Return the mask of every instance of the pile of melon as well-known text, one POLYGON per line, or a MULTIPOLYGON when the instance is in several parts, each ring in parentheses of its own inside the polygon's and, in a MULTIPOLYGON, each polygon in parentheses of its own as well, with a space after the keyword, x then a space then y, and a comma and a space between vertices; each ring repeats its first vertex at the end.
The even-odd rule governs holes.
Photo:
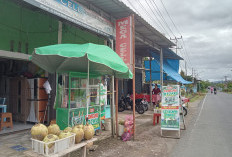
MULTIPOLYGON (((77 125, 71 128, 72 127, 66 127, 62 132, 57 124, 51 124, 50 126, 46 127, 46 126, 42 124, 38 124, 34 125, 31 129, 31 134, 32 138, 38 140, 42 141, 46 143, 57 141, 57 140, 66 138, 75 134, 75 142, 76 144, 80 142, 84 139, 88 140, 92 138, 94 136, 95 130, 94 132, 94 127, 90 124, 87 123, 84 127, 84 125, 77 125)), ((52 143, 47 146, 50 148, 55 145, 52 143)))

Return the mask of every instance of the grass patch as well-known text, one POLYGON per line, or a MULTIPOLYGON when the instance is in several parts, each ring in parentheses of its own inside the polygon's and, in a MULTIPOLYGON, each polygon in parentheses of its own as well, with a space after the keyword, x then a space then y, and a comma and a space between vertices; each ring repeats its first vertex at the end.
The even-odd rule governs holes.
POLYGON ((196 94, 191 97, 190 98, 190 102, 193 102, 199 99, 203 99, 205 95, 204 93, 198 93, 196 94))

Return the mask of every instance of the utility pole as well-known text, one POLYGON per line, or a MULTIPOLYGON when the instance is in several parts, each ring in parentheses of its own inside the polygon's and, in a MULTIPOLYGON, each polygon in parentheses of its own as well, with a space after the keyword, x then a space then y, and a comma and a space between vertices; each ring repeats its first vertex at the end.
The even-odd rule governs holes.
POLYGON ((228 87, 227 82, 227 77, 229 76, 224 76, 225 78, 225 87, 227 91, 227 85, 228 87))
POLYGON ((194 80, 194 69, 192 67, 192 83, 194 80))
POLYGON ((177 50, 180 49, 184 48, 181 46, 182 47, 178 47, 178 40, 183 38, 182 37, 182 36, 179 38, 176 37, 172 39, 171 37, 170 40, 174 40, 176 45, 176 49, 175 47, 176 51, 176 55, 177 54, 177 50))
POLYGON ((187 77, 187 62, 185 60, 185 71, 187 77))
POLYGON ((172 39, 170 36, 170 40, 174 40, 176 45, 176 49, 175 47, 176 51, 176 55, 178 50, 178 49, 182 49, 184 47, 180 46, 182 47, 178 47, 178 40, 183 38, 182 37, 182 36, 179 38, 176 37, 172 39))
POLYGON ((224 76, 225 77, 225 81, 227 84, 227 77, 229 76, 224 76))

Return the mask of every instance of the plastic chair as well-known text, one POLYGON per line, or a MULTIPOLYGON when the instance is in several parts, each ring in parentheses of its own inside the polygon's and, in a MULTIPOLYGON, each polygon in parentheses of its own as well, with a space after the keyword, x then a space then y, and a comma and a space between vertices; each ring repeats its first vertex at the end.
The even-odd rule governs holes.
POLYGON ((1 117, 0 126, 0 131, 5 127, 11 127, 9 128, 13 129, 12 114, 13 113, 0 113, 0 119, 1 117), (4 120, 5 119, 7 120, 4 120))
POLYGON ((154 113, 153 116, 153 125, 155 125, 156 123, 157 120, 157 125, 158 123, 159 125, 159 120, 161 116, 161 113, 154 113))
POLYGON ((0 105, 5 105, 6 98, 0 98, 0 105))

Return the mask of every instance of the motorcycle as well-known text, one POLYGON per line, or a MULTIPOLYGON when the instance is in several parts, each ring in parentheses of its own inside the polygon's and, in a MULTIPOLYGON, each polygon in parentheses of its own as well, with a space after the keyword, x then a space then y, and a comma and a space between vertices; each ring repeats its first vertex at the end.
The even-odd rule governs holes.
POLYGON ((124 97, 122 96, 119 101, 118 106, 118 110, 119 112, 123 112, 126 108, 126 105, 124 101, 124 97))
POLYGON ((184 103, 183 105, 182 103, 183 111, 183 115, 186 116, 188 112, 187 108, 184 103))
POLYGON ((144 97, 141 102, 143 104, 145 112, 146 111, 148 111, 148 103, 144 97))
POLYGON ((143 114, 145 112, 144 105, 142 102, 142 99, 136 99, 135 102, 135 109, 139 114, 143 114))
POLYGON ((186 103, 190 102, 189 101, 189 99, 183 99, 182 97, 182 103, 181 103, 183 110, 183 115, 186 116, 188 112, 188 109, 186 103))
POLYGON ((214 92, 215 96, 217 93, 216 89, 214 92))
MULTIPOLYGON (((139 114, 143 114, 147 109, 148 111, 148 102, 147 104, 146 100, 142 99, 136 99, 135 102, 135 109, 139 114)), ((133 109, 133 102, 130 95, 128 94, 126 98, 124 100, 125 103, 127 108, 130 106, 131 109, 133 109)))

